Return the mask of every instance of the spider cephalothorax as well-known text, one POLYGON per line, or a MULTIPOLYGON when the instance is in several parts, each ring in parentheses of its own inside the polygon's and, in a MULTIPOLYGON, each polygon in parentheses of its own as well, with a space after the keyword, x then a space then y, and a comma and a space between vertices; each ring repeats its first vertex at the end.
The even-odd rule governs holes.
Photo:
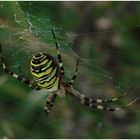
POLYGON ((62 96, 63 96, 66 94, 71 96, 75 98, 83 104, 97 109, 111 111, 115 111, 126 108, 132 104, 133 103, 137 101, 140 97, 138 97, 128 104, 122 107, 114 108, 104 107, 104 105, 100 105, 100 104, 117 101, 119 99, 124 96, 128 94, 128 91, 119 96, 119 97, 111 99, 94 99, 96 100, 86 97, 87 96, 81 94, 72 87, 73 83, 77 76, 78 65, 79 63, 79 58, 77 61, 75 71, 73 76, 71 80, 67 82, 66 80, 65 82, 65 77, 64 69, 60 53, 59 54, 58 46, 55 35, 53 30, 52 29, 52 34, 55 42, 57 53, 58 62, 57 60, 56 60, 50 55, 41 51, 38 52, 34 54, 31 60, 31 64, 30 67, 32 76, 33 74, 34 82, 38 85, 34 88, 33 85, 33 80, 28 80, 24 78, 20 75, 18 75, 7 68, 5 64, 4 59, 2 56, 2 54, 1 45, 0 48, 1 58, 3 70, 10 75, 11 75, 20 81, 26 84, 31 88, 36 90, 39 90, 43 88, 46 89, 47 92, 49 92, 49 94, 47 98, 46 104, 44 108, 44 111, 48 114, 53 106, 57 95, 62 96))

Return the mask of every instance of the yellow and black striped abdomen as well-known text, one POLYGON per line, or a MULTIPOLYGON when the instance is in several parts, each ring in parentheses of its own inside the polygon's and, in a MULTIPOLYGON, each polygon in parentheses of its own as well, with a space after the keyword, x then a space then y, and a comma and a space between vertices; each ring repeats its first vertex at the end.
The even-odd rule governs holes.
POLYGON ((55 61, 54 60, 51 56, 45 53, 41 52, 37 52, 37 54, 36 52, 34 56, 33 54, 33 57, 31 61, 31 72, 35 80, 40 87, 45 88, 49 92, 53 92, 58 90, 59 86, 60 77, 59 74, 59 68, 55 61))

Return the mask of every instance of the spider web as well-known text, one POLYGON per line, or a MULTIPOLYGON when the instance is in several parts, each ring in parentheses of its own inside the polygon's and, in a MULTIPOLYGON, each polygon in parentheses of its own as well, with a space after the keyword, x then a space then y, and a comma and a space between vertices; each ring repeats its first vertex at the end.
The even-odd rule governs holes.
MULTIPOLYGON (((80 62, 78 79, 77 81, 81 84, 77 84, 77 88, 84 93, 88 91, 90 95, 92 89, 91 86, 94 85, 95 95, 101 95, 105 96, 104 89, 106 86, 107 91, 114 88, 122 92, 126 90, 132 85, 138 85, 138 81, 135 81, 135 78, 125 76, 120 78, 119 76, 118 68, 113 69, 114 65, 110 61, 112 53, 116 57, 122 57, 122 55, 129 56, 136 62, 140 55, 139 52, 138 43, 132 44, 131 42, 120 39, 122 38, 127 40, 131 39, 126 35, 129 31, 140 28, 139 20, 134 23, 127 24, 126 26, 122 27, 119 22, 119 16, 116 20, 116 24, 107 18, 101 17, 102 12, 93 11, 100 17, 95 23, 95 28, 90 32, 88 31, 82 32, 78 30, 74 33, 70 32, 66 32, 62 24, 58 25, 55 25, 55 21, 51 18, 52 14, 48 9, 53 7, 50 2, 45 14, 39 15, 36 11, 42 10, 39 5, 32 2, 0 2, 1 15, 0 24, 0 34, 1 38, 0 41, 2 45, 3 55, 8 67, 15 72, 23 75, 28 79, 32 78, 30 72, 29 67, 31 58, 34 53, 39 50, 45 51, 57 58, 54 40, 52 36, 51 30, 54 29, 59 47, 60 52, 62 56, 67 79, 71 78, 77 57, 80 57, 80 62), (114 44, 114 48, 105 46, 111 44, 100 44, 100 39, 104 43, 104 36, 110 36, 105 39, 111 39, 110 43, 114 44), (105 65, 107 61, 111 63, 110 69, 105 65), (132 46, 133 47, 122 47, 124 44, 132 46), (19 65, 22 71, 19 71, 18 67, 19 65), (81 48, 80 53, 77 48, 81 48), (6 8, 10 8, 9 12, 6 8), (134 49, 133 45, 137 46, 134 49), (89 84, 87 80, 91 82, 89 84), (93 55, 96 57, 91 57, 93 55), (90 41, 94 39, 94 41, 90 41)), ((58 133, 60 128, 57 119, 55 122, 55 115, 51 118, 45 118, 42 114, 42 106, 44 105, 46 93, 45 91, 38 93, 33 91, 30 95, 25 94, 30 92, 29 89, 25 89, 22 93, 22 95, 18 95, 21 89, 23 85, 19 83, 14 83, 21 86, 21 88, 13 89, 12 84, 8 83, 10 77, 2 76, 1 79, 0 85, 3 86, 2 91, 5 92, 4 88, 9 87, 9 90, 7 90, 8 94, 6 95, 7 99, 4 98, 4 94, 1 98, 2 122, 4 133, 0 134, 1 137, 14 137, 14 132, 10 129, 14 128, 18 129, 16 138, 26 138, 21 131, 22 131, 30 138, 42 138, 47 136, 42 133, 38 136, 36 133, 39 129, 42 130, 47 128, 48 134, 51 133, 51 137, 47 138, 61 137, 61 138, 66 136, 58 133), (11 102, 20 106, 12 109, 15 111, 8 112, 7 108, 9 104, 4 102, 10 102, 10 98, 17 96, 14 100, 13 98, 11 102), (31 110, 35 110, 34 115, 40 116, 37 118, 33 117, 30 113, 31 110), (21 127, 18 124, 28 123, 21 127), (18 120, 16 127, 13 123, 18 120), (9 94, 10 90, 12 90, 11 94, 9 94), (6 119, 8 119, 8 123, 6 123, 6 119), (26 122, 29 118, 30 122, 26 122), (10 114, 15 114, 9 117, 10 114), (44 124, 45 121, 49 123, 44 124), (25 129, 28 127, 29 125, 29 129, 25 129)), ((106 129, 105 123, 100 120, 95 123, 97 133, 101 133, 101 131, 106 129)), ((91 5, 86 7, 84 3, 80 6, 85 6, 84 13, 88 13, 93 8, 98 9, 98 3, 95 2, 91 5)), ((62 106, 67 114, 71 114, 70 110, 66 109, 66 106, 71 106, 63 101, 62 106)), ((64 133, 68 131, 69 133, 77 126, 72 126, 67 128, 64 133)), ((111 16, 113 21, 114 20, 119 13, 113 13, 111 16)), ((130 7, 128 8, 136 11, 139 10, 139 5, 136 7, 130 7)), ((63 6, 69 7, 69 3, 65 2, 63 6)), ((92 119, 88 116, 90 118, 84 119, 90 121, 83 124, 89 123, 92 119)), ((76 13, 76 17, 79 17, 81 13, 76 13)), ((121 14, 120 19, 122 19, 125 15, 121 14)), ((139 73, 137 73, 136 77, 140 77, 139 73)), ((16 82, 13 78, 11 82, 16 82)), ((80 121, 85 120, 81 117, 80 121)), ((63 118, 65 121, 67 115, 63 118)), ((67 123, 71 122, 70 118, 67 123)), ((109 95, 113 95, 111 91, 109 95)), ((65 123, 64 130, 67 125, 65 123)))

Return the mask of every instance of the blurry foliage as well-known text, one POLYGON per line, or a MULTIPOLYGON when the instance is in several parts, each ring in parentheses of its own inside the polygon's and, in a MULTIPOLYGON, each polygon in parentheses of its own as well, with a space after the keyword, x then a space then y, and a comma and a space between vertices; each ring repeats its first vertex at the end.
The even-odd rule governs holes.
MULTIPOLYGON (((139 39, 140 33, 140 2, 70 2, 66 1, 60 2, 5 2, 0 1, 0 41, 2 45, 3 53, 7 66, 16 73, 21 74, 30 79, 31 77, 29 66, 32 55, 35 51, 40 50, 46 51, 56 57, 56 53, 52 36, 51 29, 55 27, 55 31, 60 47, 60 51, 62 55, 66 72, 66 78, 68 79, 72 73, 72 66, 74 67, 76 56, 80 56, 81 60, 78 78, 75 83, 75 88, 82 93, 94 98, 108 98, 116 96, 127 90, 130 86, 134 85, 134 90, 130 91, 129 97, 125 97, 116 104, 121 106, 127 103, 135 97, 139 96, 140 70, 140 43, 139 39), (19 71, 18 66, 22 68, 22 73, 19 71)), ((0 138, 85 138, 140 138, 140 111, 139 102, 135 104, 127 110, 112 113, 104 111, 94 110, 84 106, 68 96, 64 99, 58 98, 52 111, 47 118, 43 113, 43 106, 45 102, 47 94, 44 90, 38 92, 32 91, 25 85, 1 71, 0 76, 0 138)))

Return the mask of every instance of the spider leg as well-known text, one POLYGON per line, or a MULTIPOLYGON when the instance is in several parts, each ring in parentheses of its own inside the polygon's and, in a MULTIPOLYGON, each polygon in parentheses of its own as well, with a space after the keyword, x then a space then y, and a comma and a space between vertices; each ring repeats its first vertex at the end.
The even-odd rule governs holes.
POLYGON ((79 57, 76 62, 76 66, 74 72, 74 74, 70 82, 71 87, 77 77, 77 74, 79 62, 79 57))
POLYGON ((46 104, 44 108, 44 110, 47 116, 49 114, 55 102, 55 100, 57 96, 57 94, 55 93, 50 93, 47 98, 46 104))
POLYGON ((94 99, 84 96, 86 95, 81 94, 72 88, 71 87, 72 95, 74 95, 76 97, 81 99, 81 101, 82 99, 84 103, 85 101, 91 103, 99 103, 97 104, 104 103, 109 103, 114 102, 120 99, 128 94, 129 92, 133 87, 130 87, 128 90, 121 95, 117 97, 110 99, 94 99))
MULTIPOLYGON (((42 88, 38 87, 33 88, 35 87, 33 87, 33 83, 34 81, 33 80, 29 80, 25 79, 22 75, 19 75, 13 72, 6 67, 3 56, 2 57, 2 52, 1 43, 0 45, 0 58, 1 56, 2 67, 3 71, 15 78, 29 86, 31 88, 36 90, 40 90, 42 88)), ((19 70, 20 71, 21 71, 20 67, 19 70)))
MULTIPOLYGON (((38 86, 34 87, 32 86, 31 88, 34 90, 41 90, 42 88, 38 86)), ((21 68, 22 67, 18 66, 19 72, 22 73, 23 73, 21 68)), ((36 82, 32 80, 33 81, 30 80, 30 83, 36 82)), ((18 75, 21 77, 23 77, 23 74, 18 75)))
MULTIPOLYGON (((78 92, 72 88, 66 88, 66 90, 69 94, 70 95, 74 97, 83 104, 91 107, 94 108, 102 110, 113 111, 111 112, 116 111, 127 108, 135 102, 140 99, 140 97, 138 97, 126 105, 121 107, 115 108, 113 108, 105 107, 101 105, 97 105, 96 103, 104 103, 106 102, 101 102, 103 101, 100 99, 94 100, 90 98, 86 97, 84 96, 86 95, 83 95, 78 92)), ((109 102, 112 101, 112 102, 117 100, 112 100, 114 99, 110 100, 109 101, 109 102)), ((107 103, 108 100, 102 100, 104 101, 106 101, 107 103)))
POLYGON ((52 34, 55 41, 56 51, 57 49, 57 53, 58 57, 57 55, 59 64, 60 69, 60 73, 63 77, 64 75, 64 69, 61 56, 58 48, 58 43, 57 43, 55 34, 53 28, 52 30, 52 34))
POLYGON ((90 104, 87 102, 88 103, 84 102, 80 102, 83 104, 91 107, 94 108, 101 110, 105 110, 113 112, 116 111, 124 109, 126 109, 138 100, 140 99, 140 97, 138 97, 129 103, 127 105, 115 108, 109 107, 105 107, 101 105, 97 105, 92 103, 90 104))

